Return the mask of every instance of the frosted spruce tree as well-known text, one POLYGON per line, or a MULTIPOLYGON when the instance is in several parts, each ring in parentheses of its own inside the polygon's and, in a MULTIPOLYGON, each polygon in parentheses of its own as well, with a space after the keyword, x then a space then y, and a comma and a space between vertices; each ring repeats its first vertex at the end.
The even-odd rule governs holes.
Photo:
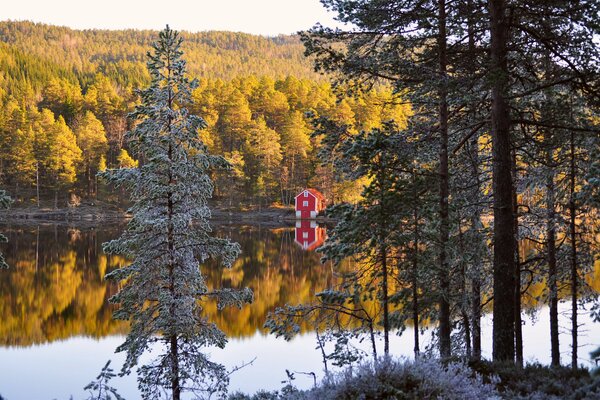
POLYGON ((131 329, 125 341, 116 349, 127 353, 121 374, 128 374, 137 365, 138 386, 144 399, 168 398, 178 400, 184 390, 198 397, 227 390, 228 375, 223 366, 210 361, 202 351, 205 346, 225 347, 226 339, 224 333, 202 315, 203 301, 216 301, 219 308, 231 305, 239 306, 252 300, 252 292, 248 289, 241 290, 208 288, 200 269, 201 263, 210 258, 219 259, 224 267, 230 267, 240 252, 239 244, 213 237, 208 221, 210 213, 207 203, 214 190, 208 174, 210 169, 228 166, 223 158, 209 155, 197 132, 207 125, 202 118, 189 114, 186 107, 191 101, 191 92, 197 85, 197 81, 188 81, 179 34, 167 26, 148 54, 148 67, 151 78, 150 87, 140 92, 142 102, 130 116, 138 123, 126 136, 130 146, 141 161, 139 168, 125 168, 103 172, 101 176, 113 184, 126 186, 133 202, 131 220, 120 238, 104 244, 104 251, 110 254, 123 254, 132 258, 132 263, 108 274, 107 278, 121 283, 121 289, 110 301, 119 305, 114 318, 131 321, 131 329), (150 350, 158 355, 152 362, 138 367, 139 356, 150 350))

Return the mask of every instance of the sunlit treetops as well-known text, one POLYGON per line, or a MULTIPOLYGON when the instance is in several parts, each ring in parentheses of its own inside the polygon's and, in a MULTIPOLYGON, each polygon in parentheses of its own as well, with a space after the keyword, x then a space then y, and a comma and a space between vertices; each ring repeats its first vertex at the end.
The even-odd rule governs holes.
MULTIPOLYGON (((0 183, 9 189, 16 198, 24 198, 24 191, 40 188, 41 197, 54 197, 59 186, 68 190, 58 193, 59 198, 73 189, 86 196, 102 196, 92 176, 105 165, 109 168, 131 166, 140 157, 128 145, 124 134, 134 127, 126 116, 141 101, 135 89, 147 85, 149 76, 143 62, 147 47, 156 35, 154 31, 83 31, 26 22, 0 22, 0 127, 0 183), (50 143, 58 133, 44 128, 62 119, 60 138, 75 136, 75 140, 63 140, 60 146, 50 143), (67 143, 78 148, 61 152, 67 143), (54 153, 61 159, 50 159, 54 153)), ((392 90, 380 87, 338 102, 335 90, 319 75, 313 73, 298 40, 293 37, 267 38, 237 33, 208 32, 183 35, 189 78, 199 78, 197 89, 193 89, 190 111, 207 121, 208 129, 198 132, 210 151, 222 154, 235 166, 234 177, 216 175, 216 198, 227 196, 230 204, 238 204, 240 199, 253 203, 290 202, 301 187, 316 186, 330 199, 350 199, 360 195, 360 185, 336 181, 334 170, 320 165, 316 155, 320 146, 319 139, 311 138, 312 124, 307 112, 331 118, 349 125, 353 133, 379 126, 391 118, 404 127, 411 111, 409 106, 392 95, 392 90)))

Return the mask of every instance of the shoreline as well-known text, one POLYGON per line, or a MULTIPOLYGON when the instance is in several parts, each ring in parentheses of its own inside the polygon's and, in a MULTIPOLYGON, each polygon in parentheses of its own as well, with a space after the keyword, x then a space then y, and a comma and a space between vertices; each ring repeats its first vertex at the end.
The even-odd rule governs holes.
MULTIPOLYGON (((0 223, 16 223, 20 224, 37 223, 62 223, 90 225, 99 225, 103 223, 115 224, 126 223, 132 217, 127 211, 111 205, 83 205, 78 207, 66 208, 57 208, 17 207, 0 211, 0 223)), ((253 224, 274 223, 291 225, 297 220, 293 208, 279 208, 273 207, 249 210, 225 210, 216 208, 211 208, 211 222, 253 224)), ((335 221, 320 215, 314 220, 320 223, 331 223, 335 221)))

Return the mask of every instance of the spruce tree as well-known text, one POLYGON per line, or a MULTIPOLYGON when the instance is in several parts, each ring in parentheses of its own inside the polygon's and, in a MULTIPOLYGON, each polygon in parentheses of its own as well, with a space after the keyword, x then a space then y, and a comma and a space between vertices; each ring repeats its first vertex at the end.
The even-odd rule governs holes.
POLYGON ((137 168, 123 168, 99 174, 110 182, 128 187, 133 203, 131 210, 133 216, 122 237, 104 244, 105 253, 130 255, 132 263, 108 274, 107 278, 120 282, 123 288, 110 300, 119 305, 114 318, 131 321, 131 330, 126 339, 117 349, 128 354, 121 374, 127 374, 137 365, 141 355, 157 345, 162 351, 153 361, 137 368, 139 388, 143 398, 160 398, 164 392, 170 391, 169 398, 179 400, 184 391, 212 393, 225 391, 227 387, 227 372, 222 365, 212 362, 201 350, 207 346, 223 347, 227 341, 224 333, 202 315, 202 302, 217 301, 219 308, 234 304, 240 307, 253 299, 251 290, 214 289, 208 287, 199 265, 210 258, 218 258, 223 266, 230 267, 240 251, 239 245, 228 240, 212 237, 208 221, 210 214, 207 202, 214 190, 208 174, 211 168, 227 167, 223 157, 209 155, 197 131, 207 126, 202 118, 189 114, 187 107, 191 101, 191 92, 198 84, 186 78, 186 64, 182 57, 180 35, 167 26, 148 55, 148 67, 151 77, 151 85, 140 93, 142 102, 131 115, 138 123, 127 136, 132 152, 145 162, 137 168))

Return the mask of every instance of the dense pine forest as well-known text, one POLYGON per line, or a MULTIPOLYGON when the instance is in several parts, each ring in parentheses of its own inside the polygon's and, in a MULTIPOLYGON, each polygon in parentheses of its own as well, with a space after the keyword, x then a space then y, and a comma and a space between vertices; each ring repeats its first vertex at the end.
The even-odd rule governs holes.
MULTIPOLYGON (((600 394, 599 370, 586 369, 600 356, 600 349, 582 354, 583 314, 590 325, 600 322, 600 113, 597 2, 444 1, 321 0, 348 27, 347 31, 316 26, 296 36, 263 37, 224 32, 133 31, 76 30, 26 22, 0 22, 0 185, 19 205, 53 207, 100 201, 131 206, 131 218, 121 237, 103 244, 104 269, 90 280, 110 279, 116 318, 132 324, 120 351, 127 353, 122 375, 137 369, 139 388, 145 398, 159 398, 161 389, 177 400, 187 391, 226 395, 230 372, 208 358, 204 348, 225 348, 226 335, 244 331, 231 320, 261 319, 263 332, 290 340, 307 331, 315 332, 317 350, 322 353, 325 380, 304 392, 293 387, 293 372, 281 392, 232 395, 231 399, 439 398, 444 399, 596 399, 600 394), (329 270, 294 272, 292 258, 283 258, 285 229, 276 245, 264 240, 250 258, 262 261, 279 249, 280 277, 267 267, 262 285, 239 266, 246 253, 232 233, 216 235, 209 226, 210 206, 230 210, 293 204, 296 193, 307 186, 324 192, 330 225, 318 253, 329 270), (549 366, 527 365, 524 315, 542 309, 549 321, 537 340, 549 343, 549 366), (394 360, 393 335, 411 334, 413 360, 394 360), (155 361, 141 366, 140 357, 158 343, 162 351, 155 361), (276 287, 294 292, 285 303, 270 297, 276 287), (485 349, 484 320, 491 318, 489 348, 485 349), (431 341, 423 343, 423 331, 432 331, 431 341), (253 300, 260 311, 244 311, 253 300), (331 366, 349 368, 337 375, 331 366), (242 311, 221 311, 232 305, 242 311)), ((125 332, 124 324, 103 320, 102 332, 125 332)), ((70 318, 77 330, 90 331, 85 318, 70 318)), ((47 340, 41 332, 32 328, 28 343, 47 340)), ((17 326, 19 309, 3 310, 17 326)), ((96 389, 113 373, 106 364, 96 389)))
MULTIPOLYGON (((149 75, 145 67, 145 57, 149 44, 156 38, 156 31, 81 31, 27 22, 1 22, 0 27, 0 185, 9 190, 13 197, 29 204, 65 207, 70 192, 82 197, 119 201, 107 195, 95 174, 104 168, 129 167, 138 162, 130 156, 124 135, 131 127, 126 116, 140 100, 135 90, 148 83, 149 75)), ((380 88, 340 102, 326 79, 312 71, 310 60, 303 56, 303 47, 297 37, 283 36, 271 38, 226 32, 183 34, 190 77, 200 78, 200 85, 193 93, 194 105, 189 109, 206 120, 209 128, 201 133, 211 151, 225 156, 233 165, 233 174, 217 175, 217 197, 224 205, 290 203, 298 190, 310 184, 320 187, 332 201, 356 198, 360 193, 359 184, 335 179, 336 172, 332 166, 322 165, 316 157, 321 143, 311 137, 312 126, 309 114, 331 117, 354 126, 355 130, 377 127, 385 119, 405 121, 411 109, 392 96, 391 89, 380 88)))

